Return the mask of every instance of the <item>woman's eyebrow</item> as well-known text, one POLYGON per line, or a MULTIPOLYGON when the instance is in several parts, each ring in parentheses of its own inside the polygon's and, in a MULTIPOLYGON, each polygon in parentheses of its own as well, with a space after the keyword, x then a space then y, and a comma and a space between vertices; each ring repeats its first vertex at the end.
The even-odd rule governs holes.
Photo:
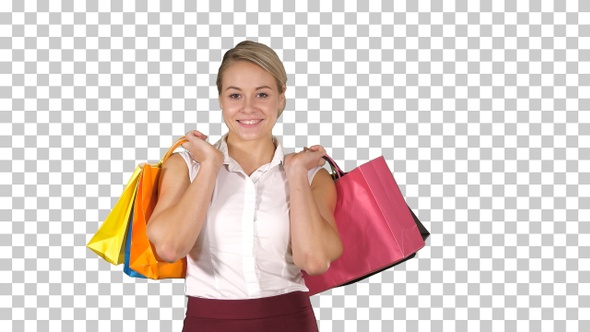
MULTIPOLYGON (((240 91, 242 90, 241 88, 233 86, 229 86, 224 90, 228 91, 226 90, 232 89, 240 91)), ((265 86, 260 86, 255 89, 255 90, 268 89, 272 89, 268 86, 264 85, 265 86)))

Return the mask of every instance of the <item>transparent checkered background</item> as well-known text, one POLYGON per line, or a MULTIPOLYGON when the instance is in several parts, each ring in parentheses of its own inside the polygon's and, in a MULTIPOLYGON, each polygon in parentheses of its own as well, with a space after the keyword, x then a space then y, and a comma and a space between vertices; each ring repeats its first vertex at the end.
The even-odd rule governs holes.
POLYGON ((122 268, 103 261, 84 247, 116 201, 137 162, 156 161, 175 138, 194 128, 209 134, 215 142, 225 131, 216 97, 215 76, 223 53, 243 39, 259 40, 273 47, 284 61, 288 74, 288 107, 274 130, 289 151, 320 142, 346 170, 383 154, 410 205, 433 234, 416 259, 357 284, 311 297, 321 331, 590 331, 590 46, 590 1, 394 1, 325 2, 315 1, 223 1, 155 2, 149 1, 15 1, 0 1, 0 330, 8 331, 180 331, 184 314, 183 281, 139 281, 123 275, 122 268))

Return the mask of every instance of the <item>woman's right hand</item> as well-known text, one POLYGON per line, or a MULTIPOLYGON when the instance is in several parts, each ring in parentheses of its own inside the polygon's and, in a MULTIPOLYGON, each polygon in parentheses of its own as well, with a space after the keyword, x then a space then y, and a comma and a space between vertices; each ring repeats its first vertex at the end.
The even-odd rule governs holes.
POLYGON ((200 132, 196 130, 192 130, 185 135, 188 141, 182 144, 182 147, 189 151, 192 158, 196 161, 202 164, 210 163, 215 166, 218 167, 222 165, 224 160, 223 154, 213 146, 213 145, 206 141, 207 136, 200 132))

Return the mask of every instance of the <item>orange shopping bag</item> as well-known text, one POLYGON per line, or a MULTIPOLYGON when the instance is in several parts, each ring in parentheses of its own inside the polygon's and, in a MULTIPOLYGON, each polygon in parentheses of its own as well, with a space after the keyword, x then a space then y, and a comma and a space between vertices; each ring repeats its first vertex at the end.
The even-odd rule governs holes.
POLYGON ((186 273, 186 257, 173 263, 168 263, 161 260, 157 255, 155 250, 149 241, 147 235, 147 223, 153 211, 158 199, 158 186, 161 169, 163 164, 181 144, 187 141, 185 137, 181 137, 172 146, 160 161, 156 164, 143 164, 137 188, 133 211, 133 218, 131 230, 131 237, 130 260, 129 264, 130 268, 144 276, 151 279, 178 278, 184 278, 186 273))

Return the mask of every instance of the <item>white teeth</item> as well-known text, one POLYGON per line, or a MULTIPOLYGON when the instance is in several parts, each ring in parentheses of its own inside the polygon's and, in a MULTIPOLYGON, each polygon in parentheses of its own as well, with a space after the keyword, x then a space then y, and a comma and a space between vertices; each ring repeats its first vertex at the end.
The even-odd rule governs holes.
POLYGON ((240 120, 241 123, 249 125, 255 124, 261 121, 262 120, 240 120))

